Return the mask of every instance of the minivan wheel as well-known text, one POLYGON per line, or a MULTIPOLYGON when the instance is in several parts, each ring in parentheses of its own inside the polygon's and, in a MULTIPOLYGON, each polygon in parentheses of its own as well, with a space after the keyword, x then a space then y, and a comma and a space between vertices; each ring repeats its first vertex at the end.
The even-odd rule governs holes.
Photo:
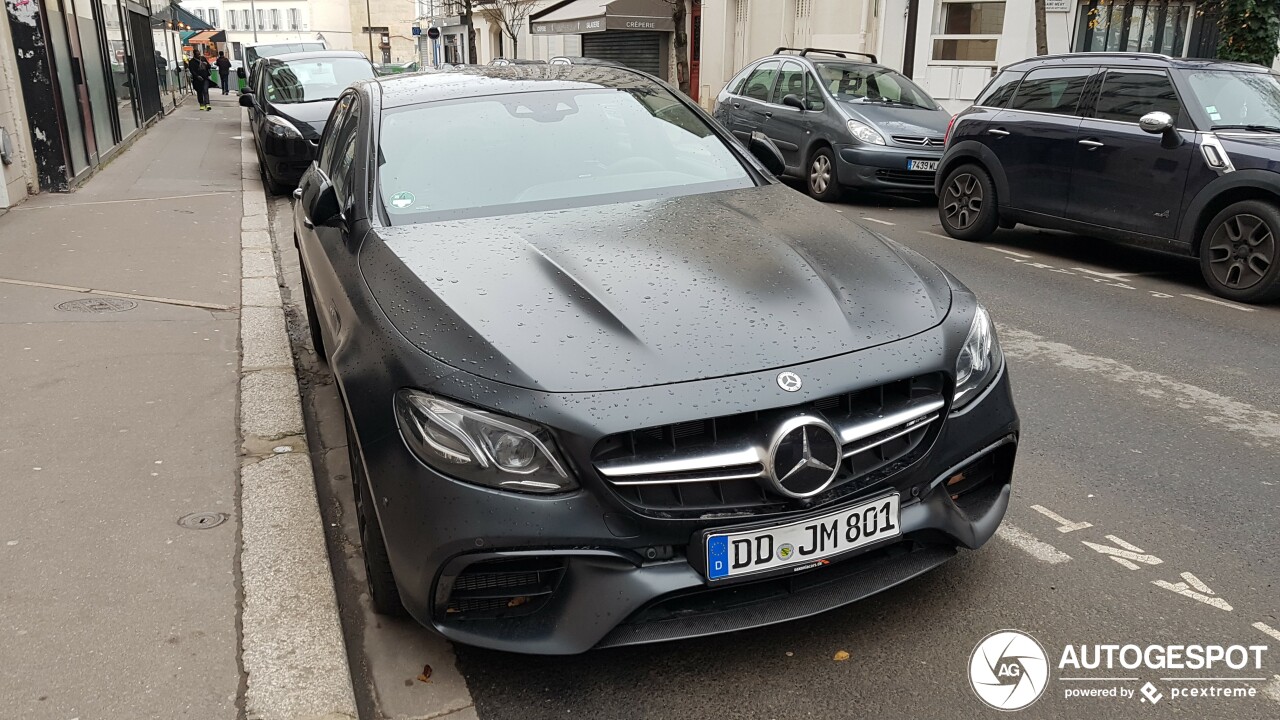
POLYGON ((977 165, 967 164, 956 168, 947 176, 938 199, 939 218, 944 229, 950 236, 963 240, 983 240, 990 236, 999 225, 998 211, 994 186, 987 172, 977 165))
POLYGON ((814 152, 810 160, 806 179, 806 183, 809 194, 814 198, 823 202, 833 202, 839 199, 841 194, 834 157, 830 148, 821 147, 814 152))
POLYGON ((1200 250, 1200 267, 1207 284, 1214 293, 1223 297, 1247 303, 1263 303, 1280 299, 1280 211, 1275 204, 1258 200, 1246 200, 1229 205, 1211 221, 1202 240, 1200 250))
POLYGON ((376 613, 389 616, 402 617, 407 615, 390 564, 383 535, 376 514, 373 498, 350 424, 349 418, 346 425, 351 474, 358 526, 371 605, 376 613))

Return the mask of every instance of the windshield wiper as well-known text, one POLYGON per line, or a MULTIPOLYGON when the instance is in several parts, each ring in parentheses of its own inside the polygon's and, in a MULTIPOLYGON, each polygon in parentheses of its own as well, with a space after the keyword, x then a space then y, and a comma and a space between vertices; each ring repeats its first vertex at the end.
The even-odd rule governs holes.
POLYGON ((1211 126, 1210 130, 1228 130, 1239 129, 1260 132, 1280 133, 1280 127, 1271 125, 1247 124, 1233 124, 1231 125, 1217 125, 1211 126))

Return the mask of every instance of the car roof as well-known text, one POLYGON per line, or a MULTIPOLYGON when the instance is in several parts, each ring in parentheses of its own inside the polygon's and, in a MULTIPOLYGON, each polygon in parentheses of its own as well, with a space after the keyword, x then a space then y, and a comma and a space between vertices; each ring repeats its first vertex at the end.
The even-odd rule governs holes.
POLYGON ((761 61, 770 60, 790 60, 811 66, 821 63, 846 64, 854 66, 897 71, 885 65, 856 57, 841 57, 833 52, 813 52, 804 55, 788 52, 774 54, 760 58, 747 64, 753 65, 761 61))
POLYGON ((354 58, 365 59, 364 54, 357 51, 347 50, 314 50, 266 56, 261 59, 267 62, 285 62, 299 60, 330 58, 354 58))
POLYGON ((1081 52, 1033 57, 1007 65, 1001 70, 1028 70, 1034 68, 1049 66, 1074 66, 1084 64, 1095 65, 1101 63, 1114 66, 1145 68, 1170 68, 1207 69, 1259 73, 1272 72, 1269 68, 1252 64, 1212 59, 1186 58, 1177 58, 1160 54, 1144 53, 1081 52))
POLYGON ((459 66, 452 70, 428 73, 385 76, 364 82, 378 84, 382 92, 382 107, 391 108, 436 101, 525 92, 601 88, 665 88, 653 77, 631 69, 600 65, 538 65, 482 66, 459 66))

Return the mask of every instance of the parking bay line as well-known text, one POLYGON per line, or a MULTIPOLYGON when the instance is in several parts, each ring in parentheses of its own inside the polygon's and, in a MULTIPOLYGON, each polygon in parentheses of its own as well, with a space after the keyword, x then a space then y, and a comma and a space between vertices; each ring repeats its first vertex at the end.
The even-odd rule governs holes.
POLYGON ((1280 630, 1277 630, 1262 622, 1257 622, 1252 625, 1253 627, 1277 640, 1280 640, 1280 630))
POLYGON ((1041 541, 1025 531, 1009 524, 1003 524, 996 529, 997 536, 1031 555, 1038 560, 1051 564, 1061 564, 1071 560, 1070 556, 1047 543, 1041 541))
POLYGON ((877 223, 888 226, 896 226, 896 223, 891 222, 867 216, 861 216, 860 219, 877 223))
POLYGON ((1252 308, 1239 305, 1229 302, 1217 299, 1194 294, 1185 293, 1181 296, 1188 298, 1210 303, 1246 312, 1256 312, 1256 308, 1252 308))
POLYGON ((991 246, 982 246, 986 249, 1026 259, 1030 259, 1035 256, 1013 251, 1002 248, 991 246))

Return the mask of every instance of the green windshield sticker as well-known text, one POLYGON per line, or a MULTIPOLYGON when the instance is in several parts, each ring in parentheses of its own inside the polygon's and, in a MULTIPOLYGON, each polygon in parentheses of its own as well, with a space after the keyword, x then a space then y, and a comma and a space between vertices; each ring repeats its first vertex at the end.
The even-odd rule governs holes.
POLYGON ((406 208, 413 204, 415 200, 415 196, 411 193, 406 191, 401 191, 390 196, 389 201, 392 206, 398 209, 406 208))

